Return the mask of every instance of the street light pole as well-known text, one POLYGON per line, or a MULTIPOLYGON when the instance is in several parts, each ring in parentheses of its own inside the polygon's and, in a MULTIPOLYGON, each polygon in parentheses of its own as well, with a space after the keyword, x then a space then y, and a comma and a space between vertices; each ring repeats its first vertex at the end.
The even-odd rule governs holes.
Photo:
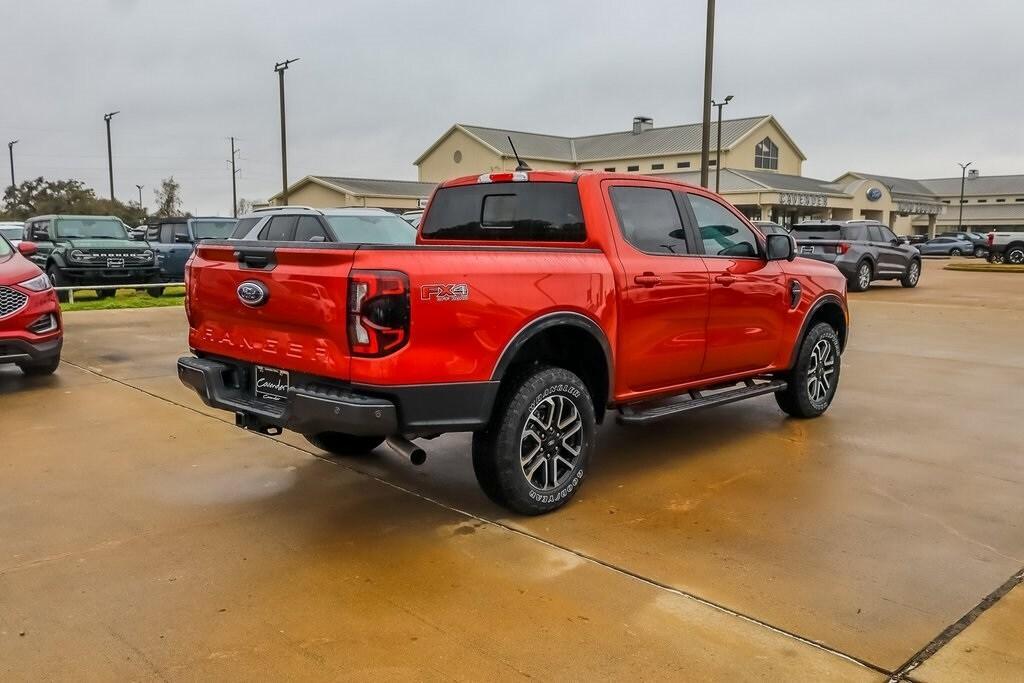
POLYGON ((963 223, 962 223, 964 199, 965 181, 967 169, 973 162, 962 163, 958 162, 962 169, 962 177, 960 195, 959 217, 958 222, 958 231, 963 231, 963 223))
POLYGON ((280 113, 281 139, 282 173, 282 205, 288 205, 287 161, 286 140, 285 90, 285 72, 291 63, 298 61, 299 58, 295 58, 276 63, 274 69, 279 74, 279 91, 280 113))
POLYGON ((720 190, 721 152, 721 142, 722 108, 726 105, 733 99, 733 95, 729 95, 721 102, 715 102, 712 99, 712 105, 717 108, 717 141, 716 164, 716 171, 715 192, 719 194, 720 190))
POLYGON ((8 141, 9 153, 10 165, 11 183, 11 187, 15 186, 15 175, 14 166, 13 151, 13 147, 19 140, 14 140, 9 142, 8 141))
POLYGON ((137 189, 138 187, 139 199, 139 206, 141 210, 143 208, 142 203, 142 190, 144 186, 140 184, 136 184, 137 189))
POLYGON ((115 198, 112 165, 111 125, 110 123, 112 118, 120 112, 116 111, 104 115, 104 119, 106 124, 107 143, 108 153, 108 164, 109 180, 110 198, 112 202, 115 198))
POLYGON ((700 183, 702 187, 708 188, 708 178, 710 137, 711 99, 713 63, 714 22, 715 8, 715 0, 707 0, 705 61, 702 138, 700 183))

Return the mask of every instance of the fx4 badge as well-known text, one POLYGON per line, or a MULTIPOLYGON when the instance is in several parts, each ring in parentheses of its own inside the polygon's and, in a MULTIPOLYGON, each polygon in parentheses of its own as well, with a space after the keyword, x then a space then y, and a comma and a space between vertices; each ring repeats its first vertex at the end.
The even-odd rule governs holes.
POLYGON ((457 284, 435 284, 421 285, 420 289, 421 299, 425 301, 433 300, 438 302, 459 301, 464 301, 468 299, 469 291, 468 285, 464 283, 457 284))

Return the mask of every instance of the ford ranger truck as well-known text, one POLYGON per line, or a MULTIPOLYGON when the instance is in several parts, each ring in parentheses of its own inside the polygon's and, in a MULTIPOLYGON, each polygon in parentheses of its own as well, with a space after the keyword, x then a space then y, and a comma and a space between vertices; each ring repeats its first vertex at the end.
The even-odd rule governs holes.
POLYGON ((559 508, 578 491, 588 472, 599 424, 611 415, 632 429, 692 410, 772 394, 783 412, 802 419, 822 415, 837 390, 848 325, 845 277, 831 264, 797 257, 790 235, 763 235, 739 212, 714 192, 670 180, 599 172, 518 171, 459 178, 439 185, 428 204, 414 245, 213 241, 200 243, 186 271, 190 355, 177 360, 178 376, 210 406, 234 412, 237 425, 271 435, 288 428, 305 436, 314 446, 334 454, 362 454, 386 442, 418 464, 424 449, 410 440, 452 432, 472 432, 472 463, 481 488, 492 500, 520 514, 539 514, 559 508))

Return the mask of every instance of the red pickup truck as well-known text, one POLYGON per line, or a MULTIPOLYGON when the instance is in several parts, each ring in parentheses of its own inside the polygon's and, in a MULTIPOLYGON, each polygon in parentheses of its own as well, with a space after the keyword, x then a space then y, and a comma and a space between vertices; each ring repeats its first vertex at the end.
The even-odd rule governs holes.
POLYGON ((178 360, 178 375, 210 405, 234 412, 238 426, 272 434, 288 428, 304 435, 316 446, 337 455, 370 451, 384 441, 419 464, 425 453, 409 440, 460 431, 473 432, 472 462, 481 488, 495 501, 519 513, 538 514, 560 507, 579 489, 595 446, 596 426, 613 410, 621 423, 643 424, 687 411, 772 393, 783 411, 797 417, 816 417, 827 409, 836 391, 847 333, 846 280, 833 265, 796 257, 790 235, 763 235, 733 207, 709 190, 651 177, 590 172, 518 171, 460 178, 439 185, 427 206, 415 245, 221 241, 203 241, 186 271, 190 355, 178 360))

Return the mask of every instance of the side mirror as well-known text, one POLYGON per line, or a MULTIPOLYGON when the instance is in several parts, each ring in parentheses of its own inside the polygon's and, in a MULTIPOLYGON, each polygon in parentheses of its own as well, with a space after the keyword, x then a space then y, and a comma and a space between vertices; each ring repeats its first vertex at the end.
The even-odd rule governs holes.
POLYGON ((766 237, 767 243, 767 257, 769 261, 776 260, 781 260, 792 261, 796 255, 796 246, 794 238, 790 235, 770 234, 766 237))
POLYGON ((30 257, 38 253, 38 248, 35 243, 26 241, 20 241, 17 247, 20 254, 26 257, 30 257))

